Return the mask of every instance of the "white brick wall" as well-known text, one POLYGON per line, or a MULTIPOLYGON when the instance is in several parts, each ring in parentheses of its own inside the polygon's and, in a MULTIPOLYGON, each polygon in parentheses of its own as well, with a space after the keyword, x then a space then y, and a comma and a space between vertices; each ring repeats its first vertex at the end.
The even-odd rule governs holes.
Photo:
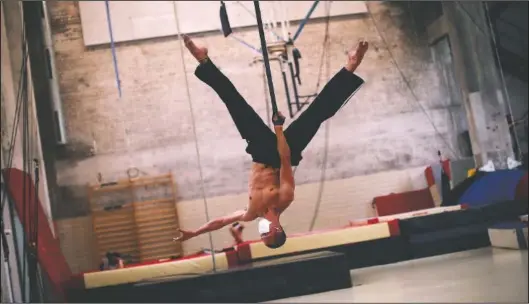
MULTIPOLYGON (((111 52, 108 47, 85 48, 82 39, 82 31, 77 2, 70 1, 50 2, 50 13, 68 136, 71 140, 70 149, 78 151, 89 151, 96 142, 95 156, 88 153, 81 157, 67 157, 57 163, 58 183, 65 188, 96 182, 97 173, 101 173, 105 181, 126 178, 126 170, 133 166, 150 175, 174 173, 181 199, 195 199, 201 195, 191 122, 178 41, 175 37, 123 43, 116 48, 124 97, 118 99, 111 52)), ((330 72, 335 73, 345 62, 344 49, 354 46, 361 37, 371 42, 371 48, 357 73, 367 82, 351 101, 331 121, 326 179, 331 180, 426 165, 436 160, 436 150, 441 149, 447 157, 448 151, 405 85, 371 19, 368 15, 333 19, 330 24, 330 72)), ((198 141, 208 197, 245 192, 250 158, 244 151, 245 147, 223 104, 212 90, 198 80, 193 74, 196 62, 186 51, 185 60, 198 134, 198 141)), ((412 84, 423 106, 431 109, 429 113, 439 130, 446 135, 451 132, 446 100, 434 66, 428 56, 427 44, 418 44, 415 37, 403 29, 399 18, 408 18, 407 13, 382 2, 367 2, 399 65, 412 84)), ((212 58, 262 118, 266 117, 265 95, 262 65, 249 65, 255 54, 231 39, 213 33, 195 37, 197 43, 208 47, 212 58)), ((325 25, 321 20, 308 23, 296 43, 302 54, 300 95, 314 94, 325 25)), ((319 181, 324 147, 324 132, 320 131, 304 153, 304 159, 299 169, 298 185, 319 181)), ((283 85, 276 65, 274 75, 276 93, 280 110, 287 112, 283 85)), ((236 33, 243 39, 254 45, 259 45, 257 32, 252 28, 236 33)))
POLYGON ((63 254, 73 273, 94 270, 98 267, 96 251, 94 247, 95 242, 91 217, 88 216, 63 219, 56 221, 57 235, 58 236, 63 254))

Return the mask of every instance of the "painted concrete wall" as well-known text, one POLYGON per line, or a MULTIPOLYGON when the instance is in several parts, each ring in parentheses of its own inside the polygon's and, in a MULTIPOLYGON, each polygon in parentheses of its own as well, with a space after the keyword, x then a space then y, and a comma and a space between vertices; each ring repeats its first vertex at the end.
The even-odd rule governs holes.
POLYGON ((457 79, 460 84, 471 135, 473 152, 478 166, 492 161, 496 168, 507 168, 507 157, 513 157, 513 149, 506 118, 506 98, 502 90, 501 74, 495 63, 494 51, 491 45, 491 35, 485 10, 482 2, 443 2, 444 15, 449 25, 449 33, 457 71, 457 79))
MULTIPOLYGON (((528 2, 514 3, 501 13, 500 18, 496 20, 496 24, 498 35, 495 42, 507 49, 526 61, 525 65, 527 66, 528 54, 527 55, 528 45, 527 35, 528 29, 527 21, 528 17, 528 2)), ((528 95, 527 82, 511 74, 503 64, 505 82, 510 109, 515 120, 522 118, 528 112, 528 95)), ((516 128, 516 136, 522 152, 527 154, 528 150, 528 137, 527 130, 523 123, 516 128)), ((509 113, 509 109, 506 109, 507 113, 509 113)))
MULTIPOLYGON (((527 83, 507 73, 504 74, 509 99, 511 107, 512 114, 515 120, 521 119, 525 115, 529 109, 528 102, 529 97, 527 83)), ((529 140, 526 127, 527 123, 522 123, 516 126, 516 139, 518 140, 520 149, 524 153, 528 153, 528 146, 529 140)))
MULTIPOLYGON (((86 48, 82 40, 82 30, 77 3, 70 1, 50 2, 50 14, 68 135, 72 142, 62 153, 62 159, 57 162, 58 182, 62 189, 62 198, 57 216, 63 218, 86 215, 87 211, 85 189, 86 183, 95 183, 99 173, 105 182, 127 177, 126 170, 134 166, 148 175, 172 172, 176 178, 180 200, 191 200, 199 198, 201 191, 195 151, 195 139, 192 134, 189 101, 193 104, 207 197, 242 193, 246 190, 250 157, 244 153, 245 147, 225 108, 214 92, 193 76, 196 64, 189 54, 185 53, 185 73, 180 57, 179 41, 174 37, 124 43, 116 49, 124 97, 118 98, 110 48, 106 47, 86 48), (187 98, 184 77, 188 77, 191 95, 187 98)), ((439 132, 450 141, 453 136, 449 104, 426 42, 418 41, 414 35, 405 10, 389 3, 367 2, 376 24, 387 44, 382 40, 369 14, 332 19, 330 25, 330 74, 321 76, 323 83, 345 63, 344 51, 363 37, 371 43, 371 49, 357 73, 367 81, 365 85, 348 104, 331 120, 326 180, 339 180, 391 170, 397 170, 426 165, 437 160, 436 153, 439 148, 448 157, 452 157, 446 146, 412 96, 390 56, 389 48, 439 132)), ((262 65, 251 65, 254 53, 240 44, 215 33, 195 36, 196 42, 209 48, 211 58, 231 80, 260 116, 266 118, 266 102, 262 65)), ((312 94, 316 84, 325 24, 322 20, 309 23, 296 43, 303 56, 301 66, 303 83, 300 94, 312 94)), ((303 161, 296 174, 299 185, 319 181, 324 149, 324 130, 320 130, 305 152, 303 161)), ((284 93, 276 65, 273 72, 280 110, 287 112, 284 93)), ((256 29, 248 29, 238 33, 240 37, 254 45, 259 45, 256 29)), ((336 195, 348 196, 348 191, 337 189, 336 195)))

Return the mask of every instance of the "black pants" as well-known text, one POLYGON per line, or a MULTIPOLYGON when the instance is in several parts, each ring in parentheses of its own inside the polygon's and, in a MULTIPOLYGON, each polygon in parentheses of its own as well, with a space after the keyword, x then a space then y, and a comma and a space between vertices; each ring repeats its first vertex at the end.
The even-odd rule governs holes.
MULTIPOLYGON (((234 86, 229 80, 209 59, 207 62, 199 65, 195 71, 195 75, 214 90, 225 104, 242 138, 246 140, 248 144, 246 151, 251 155, 254 162, 265 164, 276 168, 280 168, 280 160, 277 148, 277 141, 276 136, 238 92, 234 86)), ((291 161, 293 166, 297 166, 302 158, 301 154, 317 132, 321 124, 335 114, 350 98, 364 82, 361 78, 343 68, 331 79, 303 113, 285 130, 285 136, 291 151, 291 161)))

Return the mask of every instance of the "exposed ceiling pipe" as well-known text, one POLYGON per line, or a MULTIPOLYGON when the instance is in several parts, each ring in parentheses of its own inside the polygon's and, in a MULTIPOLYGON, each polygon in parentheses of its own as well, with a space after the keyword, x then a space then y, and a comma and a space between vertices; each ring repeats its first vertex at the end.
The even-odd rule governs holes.
POLYGON ((44 49, 46 57, 48 70, 48 79, 50 88, 54 114, 53 120, 55 125, 54 127, 57 143, 62 145, 67 143, 67 137, 61 96, 58 81, 58 75, 55 60, 52 35, 51 30, 49 16, 46 1, 42 1, 43 16, 42 20, 45 44, 44 49))

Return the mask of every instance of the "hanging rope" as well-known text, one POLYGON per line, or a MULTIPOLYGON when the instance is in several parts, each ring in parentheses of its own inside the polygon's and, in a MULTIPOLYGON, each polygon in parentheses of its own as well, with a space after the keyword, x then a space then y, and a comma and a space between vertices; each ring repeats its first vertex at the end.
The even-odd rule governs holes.
POLYGON ((106 14, 109 33, 111 46, 112 55, 113 61, 113 66, 114 66, 116 81, 119 95, 120 99, 122 95, 121 87, 121 83, 118 70, 117 59, 113 34, 111 19, 110 11, 109 2, 108 0, 105 0, 106 14))
POLYGON ((270 95, 270 99, 272 107, 272 112, 274 116, 278 111, 273 83, 272 78, 269 59, 268 53, 266 45, 266 41, 264 33, 262 20, 261 13, 259 5, 259 1, 254 1, 255 13, 257 21, 257 25, 259 33, 263 58, 263 62, 265 66, 265 69, 268 82, 268 88, 270 95))
MULTIPOLYGON (((27 40, 25 34, 25 25, 26 24, 22 23, 22 31, 21 35, 22 47, 22 59, 21 66, 19 72, 18 86, 17 93, 17 98, 10 139, 9 143, 8 158, 6 168, 11 168, 13 162, 14 156, 15 142, 18 135, 18 128, 20 120, 23 101, 24 92, 25 88, 24 83, 27 71, 27 63, 29 56, 26 47, 27 40)), ((0 211, 3 212, 5 206, 7 201, 7 191, 4 191, 2 196, 1 209, 0 211)), ((9 183, 10 175, 8 175, 5 180, 5 184, 8 185, 9 183)))
MULTIPOLYGON (((203 175, 201 163, 200 148, 199 150, 198 137, 196 127, 196 123, 194 117, 194 113, 189 86, 189 82, 188 80, 184 54, 184 46, 179 24, 177 4, 174 0, 173 3, 173 7, 175 19, 177 33, 179 41, 180 51, 182 66, 184 74, 185 85, 188 103, 191 115, 191 121, 193 133, 195 140, 195 150, 197 159, 197 163, 201 185, 201 189, 203 200, 205 212, 206 221, 209 223, 210 219, 203 175)), ((210 245, 210 249, 212 258, 213 272, 216 272, 215 249, 214 251, 212 232, 208 232, 209 241, 210 245)))
POLYGON ((319 1, 314 1, 313 5, 312 6, 305 17, 302 21, 292 39, 294 41, 296 40, 301 33, 304 27, 308 21, 310 17, 316 8, 319 3, 319 1))
MULTIPOLYGON (((15 150, 15 142, 17 138, 20 119, 25 101, 27 87, 26 83, 27 79, 27 63, 29 58, 26 46, 27 42, 25 28, 25 22, 22 22, 21 41, 22 60, 19 75, 16 104, 11 133, 6 168, 11 168, 13 162, 15 150)), ((8 184, 10 183, 11 173, 4 178, 6 188, 3 192, 0 210, 2 214, 7 203, 8 184)), ((23 258, 23 264, 22 268, 25 270, 26 265, 25 240, 25 232, 23 235, 23 246, 21 254, 23 258)), ((6 236, 5 229, 2 216, 1 221, 1 228, 2 240, 7 239, 6 236)), ((5 251, 4 253, 5 261, 9 261, 10 251, 5 251)), ((26 280, 25 271, 21 283, 22 287, 26 285, 26 280)), ((19 217, 22 223, 24 220, 25 214, 19 217)), ((24 302, 26 293, 24 291, 22 300, 24 302)), ((10 274, 11 272, 11 267, 7 267, 10 274)), ((10 294, 13 298, 12 290, 10 288, 10 294)), ((11 213, 14 212, 10 205, 11 213)), ((8 248, 7 243, 4 245, 8 248)), ((7 279, 9 283, 11 279, 7 279)))
MULTIPOLYGON (((26 297, 25 290, 28 283, 26 279, 26 274, 27 272, 29 277, 31 270, 28 264, 30 264, 29 249, 29 236, 27 232, 28 230, 28 211, 27 204, 28 206, 27 187, 27 178, 23 175, 22 186, 22 216, 21 221, 24 232, 23 235, 23 243, 22 256, 23 260, 22 267, 22 273, 23 277, 22 284, 22 289, 24 292, 23 302, 26 297)), ((22 169, 23 172, 27 172, 27 159, 28 157, 27 142, 27 80, 28 76, 26 71, 23 83, 24 88, 23 93, 22 116, 22 162, 23 160, 22 169)), ((29 288, 31 289, 31 278, 30 276, 29 288)))
POLYGON ((264 65, 263 64, 262 75, 263 83, 265 99, 266 115, 266 119, 268 127, 271 128, 271 124, 270 107, 269 95, 267 85, 266 73, 264 65))
MULTIPOLYGON (((29 276, 30 301, 35 302, 42 302, 43 291, 37 274, 38 266, 38 254, 35 250, 35 244, 38 244, 38 219, 37 215, 38 193, 38 186, 36 185, 35 192, 30 191, 30 183, 33 155, 35 144, 32 140, 32 135, 35 131, 34 119, 30 119, 30 113, 35 114, 31 117, 36 117, 34 102, 30 112, 30 96, 35 96, 33 91, 29 91, 32 87, 31 81, 30 83, 28 66, 29 56, 26 34, 26 22, 22 22, 21 47, 22 54, 21 59, 20 77, 18 83, 16 104, 9 145, 6 168, 11 168, 15 151, 15 143, 17 138, 20 119, 22 120, 21 132, 22 134, 22 168, 25 173, 22 183, 22 213, 18 216, 24 228, 22 236, 23 240, 21 256, 22 260, 22 273, 21 284, 23 292, 23 296, 22 301, 27 302, 26 288, 28 285, 27 279, 29 276), (33 213, 30 213, 32 204, 35 208, 33 213)), ((3 213, 5 205, 7 204, 7 188, 3 193, 0 211, 3 213)), ((8 174, 4 180, 6 185, 9 185, 11 174, 8 174)), ((4 223, 2 217, 2 239, 5 239, 4 223)), ((5 260, 9 261, 9 252, 4 252, 5 260)), ((22 11, 24 19, 26 11, 22 11)), ((38 182, 38 176, 34 179, 38 182)))
MULTIPOLYGON (((502 85, 502 90, 507 100, 507 107, 510 115, 513 117, 512 112, 510 101, 510 95, 506 85, 506 82, 504 76, 502 64, 499 56, 498 47, 495 37, 492 25, 490 18, 490 14, 488 9, 488 5, 484 4, 484 8, 486 17, 487 18, 486 22, 490 30, 490 34, 482 28, 472 16, 459 1, 455 1, 455 3, 473 24, 477 30, 483 34, 487 38, 492 40, 494 47, 496 60, 498 61, 499 68, 500 78, 502 85)), ((522 157, 522 153, 516 128, 514 128, 514 139, 516 143, 518 151, 514 151, 515 155, 517 153, 520 160, 522 157)), ((500 151, 498 150, 498 155, 500 155, 500 151)))
MULTIPOLYGON (((321 203, 324 189, 327 165, 328 153, 329 140, 330 132, 330 124, 331 120, 327 120, 325 123, 324 144, 324 148, 322 160, 322 167, 318 192, 314 211, 309 228, 309 231, 313 231, 317 217, 319 213, 321 203)), ((330 14, 332 2, 328 2, 326 6, 326 20, 324 41, 322 47, 322 53, 320 61, 320 66, 318 76, 318 80, 316 88, 316 92, 318 93, 322 74, 324 59, 325 56, 325 67, 326 71, 325 79, 329 79, 330 75, 330 57, 328 53, 328 49, 330 44, 330 37, 329 30, 330 18, 330 14)))
POLYGON ((42 279, 42 274, 38 266, 39 252, 38 254, 39 244, 38 238, 39 234, 39 212, 38 214, 39 206, 39 201, 38 197, 39 191, 39 183, 40 179, 39 174, 39 163, 38 159, 33 159, 34 175, 33 207, 33 219, 32 223, 33 228, 32 237, 33 255, 34 253, 35 265, 33 270, 35 277, 35 286, 36 292, 35 296, 38 297, 36 301, 40 302, 44 302, 44 291, 42 279))
MULTIPOLYGON (((488 3, 483 3, 485 10, 487 19, 487 23, 491 34, 494 47, 495 55, 497 61, 499 65, 499 69, 502 86, 503 91, 506 97, 508 111, 510 116, 514 119, 511 106, 510 95, 506 83, 503 71, 502 63, 499 55, 498 46, 495 36, 490 17, 490 13, 488 7, 488 3)), ((522 153, 519 140, 517 129, 513 127, 514 134, 514 138, 516 143, 517 149, 515 152, 520 160, 522 159, 522 153)), ((458 3, 460 2, 455 2, 458 3)), ((468 11, 467 14, 468 16, 468 11)))
POLYGON ((243 39, 239 38, 232 33, 229 37, 230 37, 238 42, 243 45, 250 49, 259 55, 262 55, 262 52, 258 49, 251 45, 245 41, 243 39))
MULTIPOLYGON (((330 63, 325 62, 324 60, 327 53, 328 44, 327 43, 330 36, 329 35, 330 13, 330 9, 326 12, 325 27, 325 33, 322 44, 322 49, 320 54, 320 58, 318 71, 317 82, 316 86, 314 90, 315 93, 307 97, 306 102, 312 96, 316 96, 319 92, 322 77, 324 62, 328 64, 330 69, 330 63)), ((326 124, 326 131, 325 136, 328 136, 327 129, 331 127, 326 124)), ((295 176, 298 167, 294 167, 293 174, 295 176)), ((326 144, 325 149, 324 155, 326 154, 328 148, 326 144)), ((319 210, 319 198, 316 205, 319 210)), ((329 72, 327 72, 326 79, 329 79, 329 72)), ((326 163, 326 156, 324 156, 324 159, 326 163)), ((332 5, 332 0, 330 5, 332 5)), ((327 139, 324 141, 327 142, 327 139)), ((327 56, 327 60, 329 59, 327 56)), ((324 165, 325 167, 325 162, 324 165)))
POLYGON ((433 121, 419 100, 409 81, 398 64, 392 52, 390 47, 385 38, 382 34, 372 13, 370 9, 369 5, 366 5, 367 11, 380 38, 384 44, 390 56, 391 60, 398 71, 403 81, 410 92, 413 98, 413 99, 430 123, 438 137, 442 140, 444 144, 451 152, 453 156, 456 160, 461 158, 459 154, 452 148, 452 146, 440 132, 437 128, 433 121))
MULTIPOLYGON (((23 273, 25 277, 27 263, 27 273, 29 280, 29 300, 32 302, 41 302, 42 298, 43 292, 39 283, 38 258, 38 195, 38 184, 35 184, 34 191, 31 191, 31 173, 35 163, 33 155, 35 148, 32 134, 35 134, 34 119, 30 119, 30 113, 34 114, 34 107, 30 107, 30 96, 35 96, 32 90, 32 83, 26 68, 23 84, 22 125, 23 172, 25 172, 22 188, 23 206, 23 226, 25 227, 23 253, 22 255, 24 259, 23 268, 23 273)), ((38 173, 34 177, 35 183, 38 183, 38 173)), ((24 287, 27 283, 24 277, 24 287)), ((26 43, 25 47, 27 52, 28 45, 26 43)), ((37 117, 32 114, 32 118, 37 117)))

